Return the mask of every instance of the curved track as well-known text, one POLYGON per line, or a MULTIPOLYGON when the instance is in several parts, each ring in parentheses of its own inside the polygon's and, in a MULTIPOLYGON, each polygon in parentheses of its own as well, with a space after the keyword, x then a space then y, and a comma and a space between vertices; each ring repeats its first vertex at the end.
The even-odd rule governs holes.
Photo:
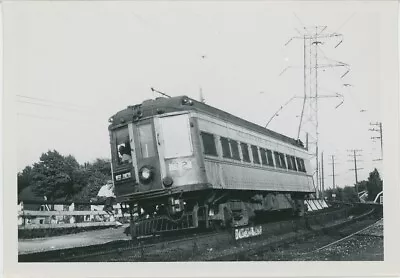
POLYGON ((36 253, 27 254, 19 256, 19 262, 38 262, 101 261, 176 261, 199 260, 230 260, 232 255, 244 252, 248 249, 255 253, 257 247, 266 245, 275 244, 289 240, 295 240, 299 237, 320 232, 324 233, 337 227, 348 225, 350 223, 369 216, 375 213, 375 209, 367 209, 370 207, 363 207, 356 216, 348 218, 352 210, 348 208, 330 209, 326 211, 314 212, 301 219, 293 219, 262 224, 263 235, 257 237, 236 241, 234 235, 234 231, 204 231, 191 234, 172 235, 171 237, 161 238, 151 238, 137 242, 127 241, 116 241, 105 244, 36 253), (219 251, 227 248, 233 249, 233 254, 219 251), (248 244, 248 248, 242 248, 243 243, 248 244), (239 245, 242 250, 236 249, 239 245))

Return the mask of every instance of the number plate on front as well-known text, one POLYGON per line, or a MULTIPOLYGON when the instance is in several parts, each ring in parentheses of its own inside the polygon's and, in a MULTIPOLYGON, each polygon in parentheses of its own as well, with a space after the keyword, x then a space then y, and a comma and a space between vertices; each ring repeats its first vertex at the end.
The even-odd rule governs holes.
POLYGON ((171 162, 169 165, 169 170, 172 171, 180 171, 185 170, 192 169, 192 163, 189 159, 188 161, 179 161, 171 162))

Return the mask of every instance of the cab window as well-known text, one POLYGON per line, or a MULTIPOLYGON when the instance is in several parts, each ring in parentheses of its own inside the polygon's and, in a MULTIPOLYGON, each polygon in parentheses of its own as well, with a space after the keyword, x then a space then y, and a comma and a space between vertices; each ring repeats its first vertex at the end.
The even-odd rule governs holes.
POLYGON ((131 153, 131 148, 130 144, 128 128, 124 127, 115 131, 115 141, 117 153, 116 160, 117 164, 124 164, 132 162, 131 153))

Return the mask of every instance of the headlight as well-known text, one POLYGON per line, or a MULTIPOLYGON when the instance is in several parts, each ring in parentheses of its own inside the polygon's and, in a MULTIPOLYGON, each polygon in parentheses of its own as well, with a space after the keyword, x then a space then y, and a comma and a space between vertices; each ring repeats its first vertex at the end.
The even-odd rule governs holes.
POLYGON ((140 169, 139 173, 139 177, 142 182, 145 183, 149 182, 152 179, 154 172, 152 168, 148 166, 144 166, 140 169))
POLYGON ((150 178, 151 174, 151 173, 150 169, 146 168, 145 167, 142 171, 141 176, 142 174, 142 178, 146 180, 150 178))

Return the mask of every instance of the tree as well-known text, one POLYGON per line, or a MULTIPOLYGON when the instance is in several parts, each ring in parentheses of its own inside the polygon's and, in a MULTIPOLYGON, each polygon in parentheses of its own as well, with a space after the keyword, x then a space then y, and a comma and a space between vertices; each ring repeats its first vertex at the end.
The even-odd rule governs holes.
POLYGON ((62 199, 70 201, 77 200, 85 202, 96 196, 99 190, 111 177, 111 167, 110 160, 97 158, 94 162, 81 165, 77 162, 74 156, 70 155, 64 156, 55 150, 42 154, 39 161, 32 166, 27 166, 22 172, 18 173, 18 191, 19 193, 30 185, 35 194, 42 197, 45 196, 50 200, 62 199))
POLYGON ((18 194, 21 192, 31 184, 32 174, 32 167, 30 166, 26 166, 22 171, 17 174, 17 184, 18 194))
POLYGON ((377 169, 376 168, 371 172, 370 173, 366 185, 368 193, 368 200, 373 201, 378 193, 380 193, 383 189, 383 182, 380 177, 380 175, 377 169))
POLYGON ((96 197, 100 189, 107 181, 111 179, 111 167, 110 160, 106 159, 98 159, 91 163, 85 163, 85 173, 86 181, 85 185, 79 193, 75 197, 76 200, 88 201, 89 200, 96 197))
POLYGON ((79 164, 74 157, 70 155, 65 157, 63 156, 55 150, 42 154, 38 163, 34 163, 32 170, 32 182, 35 193, 45 196, 51 200, 59 198, 70 198, 85 185, 82 183, 84 179, 79 164))
POLYGON ((335 201, 350 202, 357 202, 359 201, 355 188, 352 186, 347 186, 343 188, 339 187, 338 187, 334 189, 330 189, 326 190, 326 195, 328 199, 328 201, 337 200, 335 201), (336 196, 334 199, 331 194, 335 194, 336 196))
POLYGON ((103 174, 104 175, 112 177, 111 176, 111 167, 110 160, 108 159, 102 159, 98 158, 93 162, 88 164, 87 168, 92 171, 97 171, 103 174))
POLYGON ((343 188, 343 200, 344 202, 348 202, 352 203, 355 202, 359 202, 358 194, 357 193, 355 189, 355 187, 351 186, 347 186, 343 188))
POLYGON ((367 190, 367 181, 364 180, 359 182, 358 181, 357 186, 358 192, 364 191, 367 190))

